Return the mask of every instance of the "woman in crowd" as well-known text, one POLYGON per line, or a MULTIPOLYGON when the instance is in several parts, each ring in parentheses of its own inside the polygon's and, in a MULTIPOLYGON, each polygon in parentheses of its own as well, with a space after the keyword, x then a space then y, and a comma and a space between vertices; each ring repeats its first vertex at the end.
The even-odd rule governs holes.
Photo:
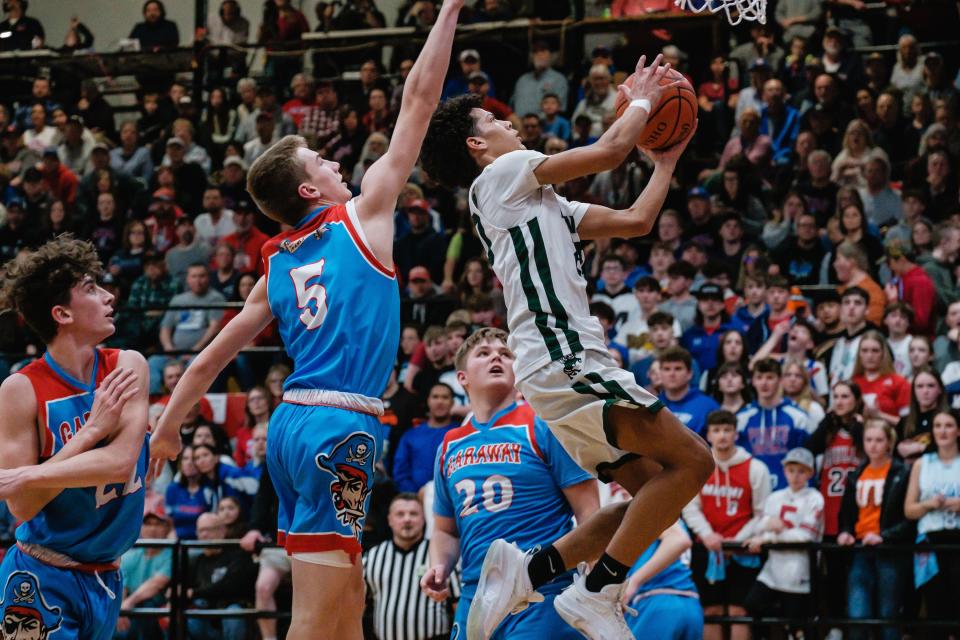
POLYGON ((226 92, 222 87, 215 87, 210 90, 207 104, 204 108, 201 117, 200 130, 205 139, 210 141, 209 150, 212 156, 213 166, 218 167, 222 165, 223 156, 226 145, 233 140, 239 121, 237 112, 230 104, 227 99, 226 92))
POLYGON ((249 528, 242 516, 242 508, 239 500, 232 496, 225 496, 220 502, 217 508, 217 513, 223 521, 226 528, 225 538, 233 540, 242 538, 246 533, 249 528))
MULTIPOLYGON (((863 430, 863 444, 866 460, 855 470, 848 474, 841 510, 838 544, 848 546, 860 543, 864 548, 854 551, 847 581, 847 615, 852 618, 900 618, 909 576, 909 557, 895 553, 874 551, 871 547, 885 543, 910 543, 914 537, 914 525, 904 514, 904 501, 907 491, 909 471, 902 462, 892 457, 896 436, 894 429, 884 420, 869 420, 863 430)), ((844 636, 852 640, 866 639, 871 635, 865 627, 851 627, 844 636)), ((883 640, 898 640, 902 635, 894 625, 881 628, 880 635, 883 640)))
POLYGON ((833 259, 832 263, 835 274, 835 282, 839 282, 838 291, 842 294, 847 288, 858 287, 867 292, 869 298, 869 302, 866 316, 867 320, 877 326, 881 326, 883 319, 883 313, 886 303, 886 296, 882 287, 871 277, 868 256, 862 248, 851 242, 845 241, 837 245, 833 252, 833 259))
POLYGON ((353 168, 358 159, 366 137, 366 132, 362 127, 357 110, 349 105, 342 105, 339 111, 339 128, 337 133, 327 144, 324 149, 323 157, 339 163, 342 168, 353 168))
POLYGON ((63 201, 58 199, 50 204, 48 211, 42 222, 42 237, 45 239, 52 239, 64 233, 75 232, 76 226, 73 217, 63 201))
POLYGON ((366 171, 374 162, 387 153, 389 145, 389 139, 386 134, 379 132, 373 132, 368 135, 362 147, 359 158, 353 168, 350 184, 354 187, 359 187, 361 183, 366 171))
POLYGON ((933 242, 934 224, 928 219, 922 218, 914 222, 911 232, 911 241, 916 259, 928 256, 932 253, 933 247, 933 242))
POLYGON ((712 396, 716 396, 718 392, 719 369, 723 364, 731 363, 743 370, 748 370, 748 356, 743 335, 738 330, 728 330, 721 335, 717 346, 716 366, 703 372, 699 381, 699 387, 705 393, 712 396))
MULTIPOLYGON (((936 414, 933 423, 933 439, 936 450, 925 454, 914 464, 911 471, 905 506, 906 517, 917 521, 918 533, 928 541, 937 544, 960 545, 960 460, 958 454, 958 439, 960 435, 960 414, 954 410, 945 410, 936 414)), ((956 597, 960 590, 960 553, 953 551, 936 551, 937 571, 922 587, 929 615, 931 619, 957 621, 956 597)), ((926 631, 926 637, 937 638, 958 637, 960 625, 926 631)))
POLYGON ((727 362, 717 367, 717 387, 714 397, 720 404, 722 409, 729 411, 735 415, 741 409, 752 400, 747 380, 746 368, 735 362, 727 362))
POLYGON ((913 374, 915 376, 917 371, 925 367, 932 367, 934 364, 934 353, 932 344, 929 338, 925 336, 913 336, 910 343, 908 355, 909 357, 913 374))
POLYGON ((863 393, 864 403, 864 416, 868 419, 880 419, 892 424, 897 424, 903 415, 908 412, 910 403, 910 385, 905 379, 895 373, 891 354, 884 338, 879 332, 872 330, 864 334, 860 341, 852 379, 860 388, 863 393))
POLYGON ((947 409, 947 395, 942 381, 936 370, 928 366, 923 366, 915 371, 912 383, 909 412, 897 424, 898 439, 897 454, 910 464, 926 451, 932 442, 932 426, 935 415, 947 409))
POLYGON ((912 152, 920 148, 920 143, 926 131, 933 121, 933 106, 929 96, 924 93, 916 93, 910 101, 910 113, 912 117, 906 125, 903 132, 903 145, 912 152))
POLYGON ((214 450, 218 455, 218 459, 221 464, 233 467, 237 466, 230 454, 230 446, 225 432, 219 427, 215 427, 209 424, 201 423, 195 428, 192 439, 192 446, 205 445, 214 450))
POLYGON ((146 254, 151 248, 151 242, 148 229, 142 221, 134 220, 126 224, 122 233, 122 248, 109 260, 108 269, 113 276, 127 283, 131 283, 143 273, 143 260, 146 254))
POLYGON ((276 408, 282 400, 284 382, 291 372, 290 367, 283 363, 277 363, 270 367, 265 378, 265 386, 270 393, 271 399, 271 407, 276 408))
POLYGON ((806 364, 801 360, 794 358, 788 358, 783 365, 781 381, 784 396, 791 400, 807 413, 811 431, 816 429, 825 416, 825 411, 813 391, 810 382, 810 374, 806 364))
POLYGON ((886 159, 886 153, 880 148, 874 146, 870 129, 866 122, 855 118, 847 126, 843 139, 843 148, 833 161, 832 167, 831 180, 841 186, 860 187, 865 186, 862 171, 863 167, 873 154, 881 154, 886 159))
POLYGON ((768 249, 773 250, 785 241, 793 232, 796 221, 799 216, 809 212, 806 199, 798 191, 790 191, 782 198, 780 207, 774 208, 772 212, 772 218, 764 224, 761 239, 763 243, 768 249))
POLYGON ((245 424, 237 430, 235 438, 236 442, 234 449, 233 457, 238 467, 244 467, 250 459, 250 442, 255 428, 259 426, 267 426, 272 412, 270 392, 263 386, 258 385, 251 388, 247 393, 247 399, 245 409, 245 424))
POLYGON ((248 510, 259 484, 257 480, 246 475, 233 464, 232 459, 230 465, 223 464, 215 449, 207 444, 196 444, 192 446, 194 464, 204 487, 210 488, 211 508, 217 508, 222 497, 231 496, 238 498, 245 512, 248 510))
POLYGON ((166 487, 165 502, 168 515, 173 519, 177 538, 181 540, 192 540, 196 538, 196 522, 199 515, 212 509, 214 498, 212 489, 204 485, 199 472, 194 463, 194 448, 188 445, 184 447, 181 453, 177 473, 173 481, 166 487))
POLYGON ((463 272, 457 285, 456 292, 462 304, 471 294, 485 293, 493 299, 497 316, 506 317, 506 309, 502 290, 494 282, 495 277, 492 270, 485 259, 481 257, 475 257, 467 260, 464 265, 463 272))

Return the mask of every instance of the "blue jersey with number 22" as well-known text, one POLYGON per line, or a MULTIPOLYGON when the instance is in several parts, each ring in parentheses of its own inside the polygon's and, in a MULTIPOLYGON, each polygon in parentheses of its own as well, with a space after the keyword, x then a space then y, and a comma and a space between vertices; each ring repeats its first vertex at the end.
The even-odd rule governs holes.
POLYGON ((309 213, 294 229, 276 236, 264 245, 262 253, 266 273, 268 301, 288 355, 294 360, 294 372, 286 379, 285 388, 318 389, 348 392, 379 398, 386 386, 399 344, 399 291, 394 271, 382 265, 371 250, 358 220, 353 200, 345 204, 319 208, 309 213))
POLYGON ((572 510, 561 490, 593 478, 574 462, 530 406, 511 404, 482 425, 474 419, 447 434, 438 452, 435 471, 435 514, 455 519, 460 536, 463 596, 468 599, 474 596, 486 550, 494 540, 502 538, 525 549, 552 542, 572 529, 572 510))

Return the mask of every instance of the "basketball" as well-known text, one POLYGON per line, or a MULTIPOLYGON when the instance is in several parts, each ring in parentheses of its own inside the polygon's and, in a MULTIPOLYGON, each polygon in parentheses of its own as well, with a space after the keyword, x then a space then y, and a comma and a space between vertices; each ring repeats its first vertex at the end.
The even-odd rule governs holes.
MULTIPOLYGON (((655 150, 666 149, 686 139, 695 126, 698 110, 697 96, 692 86, 681 73, 672 68, 661 78, 661 85, 669 84, 678 80, 682 80, 681 84, 665 92, 658 103, 653 106, 646 125, 637 143, 640 147, 655 150)), ((622 93, 618 93, 615 104, 616 117, 620 118, 629 103, 622 93)), ((634 72, 623 83, 631 87, 636 76, 634 72)))

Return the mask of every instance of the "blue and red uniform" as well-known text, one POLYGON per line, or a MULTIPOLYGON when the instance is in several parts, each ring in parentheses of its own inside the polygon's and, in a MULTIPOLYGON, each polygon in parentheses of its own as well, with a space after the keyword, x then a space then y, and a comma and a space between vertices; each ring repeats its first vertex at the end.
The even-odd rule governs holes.
POLYGON ((262 252, 269 304, 287 353, 294 360, 294 370, 285 382, 284 403, 272 414, 266 461, 279 498, 278 541, 291 553, 341 550, 356 558, 360 552, 360 534, 368 510, 374 465, 382 452, 381 426, 377 418, 383 412, 379 397, 386 387, 399 343, 399 290, 394 271, 379 262, 366 240, 352 200, 345 204, 318 208, 307 215, 294 229, 276 236, 264 245, 262 252))
MULTIPOLYGON (((119 613, 123 588, 117 559, 135 543, 140 533, 144 507, 144 484, 149 456, 147 429, 143 424, 144 442, 135 467, 128 482, 94 487, 64 489, 34 517, 20 525, 16 532, 18 545, 6 555, 0 568, 0 576, 5 582, 3 607, 6 614, 12 602, 35 605, 44 627, 50 632, 56 618, 57 638, 111 638, 119 613), (31 596, 17 597, 18 590, 38 592, 31 596)), ((107 375, 116 368, 120 350, 99 349, 95 351, 93 372, 90 381, 77 380, 64 371, 48 353, 18 372, 30 380, 35 393, 41 437, 39 459, 41 463, 56 454, 85 424, 93 407, 95 391, 107 375)))
MULTIPOLYGON (((562 490, 593 478, 572 460, 543 421, 537 417, 529 405, 512 404, 493 416, 488 423, 480 423, 474 418, 464 425, 447 433, 438 453, 434 477, 435 498, 434 513, 455 520, 459 532, 462 564, 462 590, 451 639, 465 632, 470 604, 475 593, 486 551, 493 541, 501 538, 527 549, 551 543, 573 529, 573 512, 562 490)), ((572 582, 572 571, 537 589, 546 600, 504 620, 493 635, 495 639, 541 639, 548 636, 553 640, 581 638, 580 634, 562 620, 552 606, 553 598, 572 582)))

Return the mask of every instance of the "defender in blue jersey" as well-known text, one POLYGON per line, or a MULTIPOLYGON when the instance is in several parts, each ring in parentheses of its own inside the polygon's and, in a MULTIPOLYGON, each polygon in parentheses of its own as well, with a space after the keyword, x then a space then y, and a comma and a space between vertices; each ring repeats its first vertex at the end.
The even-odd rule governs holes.
POLYGON ((692 542, 684 526, 679 521, 664 531, 660 536, 640 557, 632 568, 624 592, 624 601, 632 610, 624 617, 636 638, 655 638, 659 640, 702 640, 704 623, 699 597, 690 569, 689 552, 692 542))
POLYGON ((239 313, 186 370, 160 420, 151 443, 156 460, 176 458, 180 447, 178 429, 183 417, 236 354, 276 317, 287 354, 294 360, 294 372, 285 380, 283 404, 272 414, 267 443, 267 465, 279 499, 278 540, 292 557, 293 613, 288 639, 362 639, 363 581, 360 563, 360 536, 368 510, 375 464, 381 454, 383 440, 378 417, 384 411, 379 398, 386 386, 399 344, 399 292, 392 259, 395 204, 413 169, 447 71, 456 24, 464 0, 446 0, 405 83, 404 97, 389 150, 365 172, 360 194, 355 200, 339 172, 339 165, 310 150, 302 137, 287 136, 265 151, 250 168, 247 188, 265 215, 290 229, 263 245, 264 272, 239 313))
MULTIPOLYGON (((446 599, 448 576, 460 557, 462 590, 451 639, 466 638, 466 621, 487 551, 493 542, 501 538, 527 549, 551 542, 573 529, 573 515, 581 522, 598 509, 599 499, 595 480, 572 460, 546 425, 528 405, 515 402, 513 356, 506 344, 507 333, 499 329, 480 329, 463 343, 457 355, 457 379, 469 394, 473 415, 466 424, 447 433, 437 455, 434 478, 434 534, 430 544, 430 567, 421 581, 421 588, 434 599, 446 599)), ((577 639, 582 636, 560 618, 551 602, 573 580, 571 571, 542 586, 538 591, 546 600, 502 621, 492 637, 503 639, 577 639)))
POLYGON ((7 553, 0 568, 2 637, 104 640, 112 637, 120 610, 123 590, 118 558, 137 540, 142 522, 148 457, 147 447, 148 369, 145 359, 137 352, 96 348, 114 332, 112 296, 95 282, 102 268, 93 245, 63 235, 34 251, 24 252, 6 264, 0 295, 0 307, 17 311, 47 346, 43 356, 6 379, 0 387, 0 497, 22 523, 16 531, 17 545, 7 553))

